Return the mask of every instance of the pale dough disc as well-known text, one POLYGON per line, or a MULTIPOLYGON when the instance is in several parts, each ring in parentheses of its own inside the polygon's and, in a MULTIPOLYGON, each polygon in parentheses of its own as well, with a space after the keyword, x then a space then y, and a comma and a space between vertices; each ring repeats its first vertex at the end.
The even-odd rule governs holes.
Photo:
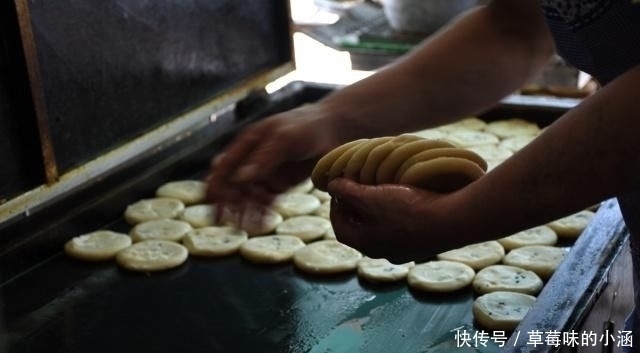
POLYGON ((435 192, 451 192, 459 189, 469 184, 484 175, 484 171, 474 162, 463 158, 447 157, 440 157, 424 162, 419 162, 407 168, 397 181, 398 184, 417 186, 435 192))
POLYGON ((64 249, 65 253, 70 256, 78 259, 90 261, 99 261, 113 259, 119 251, 128 247, 132 244, 132 240, 128 235, 106 230, 100 230, 77 236, 71 239, 65 244, 64 249))
POLYGON ((494 169, 505 161, 505 159, 488 159, 487 161, 486 159, 487 167, 487 172, 492 170, 494 169))
POLYGON ((193 205, 185 208, 179 218, 184 221, 189 223, 195 228, 209 227, 215 225, 216 207, 212 205, 193 205))
POLYGON ((166 183, 159 187, 156 191, 156 196, 159 197, 172 198, 180 200, 186 205, 189 205, 203 202, 206 198, 207 186, 205 182, 194 180, 183 180, 179 181, 174 181, 166 183))
POLYGON ((323 237, 323 239, 328 240, 336 240, 337 238, 334 230, 333 227, 330 227, 325 233, 323 237))
POLYGON ((293 261, 297 268, 305 272, 313 274, 332 274, 355 270, 357 266, 358 261, 362 258, 362 254, 356 250, 335 240, 322 240, 310 244, 295 252, 293 257, 293 261))
POLYGON ((329 201, 331 199, 331 195, 328 192, 317 189, 314 189, 311 193, 312 195, 317 197, 321 202, 329 201))
POLYGON ((459 262, 446 261, 442 260, 440 261, 432 261, 416 265, 409 271, 407 278, 408 283, 412 288, 431 292, 452 292, 463 288, 470 285, 475 275, 475 271, 469 266, 459 262))
POLYGON ((537 245, 555 245, 558 239, 556 233, 550 228, 546 226, 537 226, 497 240, 506 250, 510 250, 524 246, 537 245))
POLYGON ((266 263, 271 264, 285 262, 290 260, 295 252, 301 248, 305 247, 305 243, 297 237, 288 235, 270 235, 248 239, 240 248, 240 252, 243 257, 249 261, 255 263, 266 263))
MULTIPOLYGON (((393 148, 382 156, 381 160, 376 166, 369 171, 363 170, 361 174, 361 179, 365 180, 365 174, 371 174, 370 179, 370 183, 382 184, 389 183, 393 183, 400 167, 409 159, 417 155, 428 155, 433 158, 437 157, 446 156, 447 148, 454 147, 450 143, 440 140, 418 140, 398 146, 389 146, 393 148)), ((388 146, 382 146, 380 150, 388 146)), ((423 158, 419 161, 427 160, 423 158)), ((375 149, 373 152, 377 152, 375 149)))
MULTIPOLYGON (((353 147, 367 140, 365 139, 361 139, 346 143, 335 148, 323 156, 316 164, 312 172, 311 179, 316 187, 325 192, 330 179, 329 172, 331 168, 336 162, 342 156, 353 147)), ((347 161, 348 163, 348 158, 344 163, 343 168, 347 161)))
POLYGON ((144 199, 130 205, 126 209, 124 215, 126 221, 132 225, 151 220, 177 218, 185 208, 184 202, 171 198, 152 198, 150 199, 144 199))
POLYGON ((484 145, 494 145, 499 143, 499 140, 497 136, 493 134, 475 130, 462 129, 456 130, 450 132, 446 138, 446 140, 452 143, 456 146, 461 147, 470 147, 484 145))
POLYGON ((310 178, 308 178, 296 185, 295 185, 286 191, 289 193, 306 193, 310 192, 313 188, 313 183, 310 178))
POLYGON ((282 215, 272 209, 268 208, 249 207, 243 212, 241 223, 240 220, 240 215, 239 211, 232 211, 228 209, 224 209, 222 222, 227 225, 230 225, 243 230, 247 232, 249 236, 255 236, 273 233, 278 225, 282 223, 283 219, 282 215))
POLYGON ((385 282, 392 282, 405 279, 410 269, 415 266, 415 262, 411 262, 403 264, 391 264, 388 260, 380 258, 376 259, 365 257, 358 262, 357 273, 359 277, 370 282, 376 283, 385 282))
MULTIPOLYGON (((350 179, 355 181, 360 182, 360 174, 370 152, 375 148, 386 143, 391 141, 394 138, 390 137, 380 137, 371 139, 361 144, 349 160, 345 167, 344 166, 343 176, 350 179)), ((413 136, 417 139, 420 138, 413 136)))
POLYGON ((543 288, 543 281, 535 272, 523 269, 518 267, 505 265, 491 265, 477 272, 472 284, 475 291, 481 294, 485 294, 490 292, 503 291, 517 292, 531 295, 535 295, 543 288))
POLYGON ((512 250, 504 257, 503 262, 504 264, 523 268, 534 272, 544 279, 550 278, 553 273, 565 258, 567 250, 559 247, 540 245, 535 245, 517 248, 512 250))
POLYGON ((276 231, 277 234, 293 235, 308 243, 323 237, 323 236, 331 226, 331 222, 327 219, 317 216, 295 216, 287 219, 277 226, 276 231))
POLYGON ((331 202, 330 201, 326 201, 322 203, 322 204, 319 208, 314 211, 313 215, 327 219, 330 219, 330 206, 331 202))
POLYGON ((466 246, 445 252, 437 255, 438 260, 442 260, 453 261, 463 263, 469 266, 475 270, 481 269, 490 265, 496 264, 502 260, 505 254, 504 248, 496 241, 487 241, 466 246))
POLYGON ((514 118, 514 119, 499 120, 497 121, 489 122, 484 129, 485 132, 491 133, 502 138, 507 138, 520 135, 539 135, 540 129, 537 124, 526 120, 514 118))
POLYGON ((527 145, 536 138, 536 135, 520 135, 516 136, 510 137, 501 141, 499 145, 502 148, 509 150, 513 152, 517 152, 518 151, 527 145))
MULTIPOLYGON (((439 158, 458 158, 465 159, 474 163, 484 171, 488 168, 484 159, 476 153, 469 150, 453 147, 442 147, 432 148, 410 155, 397 155, 407 150, 412 146, 408 146, 400 148, 395 154, 402 163, 398 166, 396 162, 387 161, 392 158, 387 158, 379 168, 377 177, 378 183, 386 183, 397 182, 406 170, 418 163, 430 161, 439 158)), ((443 141, 429 141, 433 143, 438 143, 443 141)))
POLYGON ((548 224, 547 225, 556 232, 559 237, 572 238, 577 238, 581 234, 591 221, 595 215, 595 213, 588 210, 584 210, 577 213, 568 216, 554 221, 548 224))
POLYGON ((224 256, 234 254, 248 238, 247 232, 231 227, 206 227, 189 231, 182 240, 182 242, 191 255, 214 257, 224 256))
POLYGON ((480 326, 489 330, 506 331, 513 331, 523 319, 527 313, 535 304, 536 298, 530 295, 512 292, 503 292, 497 291, 479 296, 474 302, 472 310, 474 317, 480 326))
POLYGON ((472 151, 479 155, 485 160, 492 160, 498 159, 503 160, 513 155, 513 151, 505 149, 496 145, 482 145, 478 146, 469 147, 468 150, 472 151))
POLYGON ((321 204, 318 198, 310 194, 290 193, 278 195, 274 200, 272 207, 285 218, 309 214, 315 211, 321 204))
POLYGON ((414 135, 425 139, 432 140, 439 140, 445 138, 447 134, 443 131, 438 129, 423 129, 425 130, 421 130, 410 133, 410 135, 414 135))
POLYGON ((479 131, 484 129, 487 124, 484 120, 476 117, 467 117, 450 124, 444 125, 437 128, 442 131, 453 131, 462 129, 475 130, 479 131))
POLYGON ((180 241, 186 233, 193 229, 189 223, 183 221, 168 219, 162 219, 160 220, 153 220, 137 224, 130 232, 131 237, 134 242, 155 239, 153 240, 180 241))
POLYGON ((359 184, 376 184, 376 174, 380 166, 390 153, 396 149, 408 144, 419 141, 426 142, 424 139, 413 135, 399 135, 381 144, 377 144, 368 154, 359 171, 357 171, 359 184))
POLYGON ((188 256, 188 250, 182 245, 175 242, 162 240, 147 240, 136 243, 119 252, 116 257, 116 262, 121 266, 127 269, 137 271, 157 271, 164 270, 176 267, 185 262, 188 256))

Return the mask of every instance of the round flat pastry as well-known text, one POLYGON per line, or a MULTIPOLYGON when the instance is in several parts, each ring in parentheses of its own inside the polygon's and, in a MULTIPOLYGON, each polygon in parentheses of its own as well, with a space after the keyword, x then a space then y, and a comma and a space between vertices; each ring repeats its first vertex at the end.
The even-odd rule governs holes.
POLYGON ((143 222, 152 220, 176 218, 181 214, 185 207, 184 203, 179 200, 171 198, 153 198, 149 199, 144 199, 130 205, 126 209, 124 215, 125 219, 129 224, 134 225, 143 222))
POLYGON ((595 216, 594 212, 588 210, 584 210, 579 212, 557 220, 552 222, 547 225, 556 232, 559 237, 570 238, 577 238, 584 230, 595 216))
POLYGON ((316 197, 322 202, 328 201, 331 199, 331 195, 328 192, 317 189, 314 189, 311 193, 312 195, 316 197))
POLYGON ((446 134, 443 130, 435 129, 423 129, 425 130, 421 130, 410 133, 410 135, 414 135, 425 139, 432 140, 438 140, 446 138, 446 134))
POLYGON ((317 216, 299 216, 295 217, 292 217, 285 220, 276 227, 276 234, 294 235, 307 243, 322 238, 331 226, 331 222, 327 219, 317 216))
POLYGON ((461 129, 474 130, 479 130, 477 131, 483 130, 487 123, 483 120, 479 118, 471 116, 473 117, 468 117, 446 125, 440 126, 439 129, 445 131, 453 131, 461 129))
POLYGON ((517 248, 512 250, 504 257, 503 262, 504 264, 518 267, 532 271, 542 278, 546 279, 550 278, 557 268, 565 258, 567 250, 559 247, 540 245, 534 245, 517 248))
MULTIPOLYGON (((329 171, 337 161, 338 159, 342 157, 346 159, 343 155, 367 139, 360 139, 346 143, 335 148, 323 156, 316 164, 312 172, 311 179, 316 187, 325 192, 330 179, 329 171)), ((345 166, 349 159, 341 161, 343 162, 342 169, 345 166)), ((354 151, 350 153, 356 152, 354 151)))
POLYGON ((503 140, 499 143, 499 147, 509 150, 513 152, 517 152, 518 151, 527 145, 536 138, 536 135, 519 135, 510 137, 503 140))
POLYGON ((330 201, 326 201, 322 203, 322 204, 319 208, 315 210, 313 214, 316 216, 321 217, 326 219, 330 219, 330 206, 331 202, 330 201))
POLYGON ((448 251, 437 255, 437 260, 442 260, 453 261, 463 263, 469 266, 475 270, 481 269, 490 265, 496 264, 502 260, 505 254, 504 249, 501 244, 496 241, 487 241, 466 246, 461 248, 448 251))
POLYGON ((158 240, 174 241, 176 242, 181 240, 185 234, 193 229, 189 223, 183 221, 168 219, 163 219, 159 220, 153 220, 137 224, 130 232, 131 237, 134 242, 153 239, 158 240))
POLYGON ((537 226, 497 240, 506 250, 510 250, 524 246, 537 245, 555 245, 558 239, 556 233, 550 228, 546 226, 537 226))
POLYGON ((216 206, 210 205, 206 205, 202 204, 200 205, 194 205, 186 207, 182 213, 179 218, 184 221, 188 223, 195 228, 209 227, 215 225, 216 206))
POLYGON ((472 151, 481 156, 484 160, 488 160, 497 159, 503 160, 513 155, 513 151, 497 146, 499 145, 482 145, 480 146, 469 147, 468 150, 472 151))
POLYGON ((526 120, 514 118, 512 119, 501 120, 490 122, 485 126, 484 131, 491 133, 502 138, 507 138, 520 135, 536 135, 541 131, 537 124, 526 120))
POLYGON ((306 193, 310 192, 313 188, 313 183, 310 178, 308 178, 296 185, 287 190, 287 193, 306 193))
POLYGON ((415 262, 411 262, 403 264, 394 264, 385 259, 380 258, 376 259, 365 257, 358 262, 357 273, 359 277, 367 281, 375 283, 388 282, 392 282, 402 280, 406 278, 409 270, 415 266, 415 262))
POLYGON ((205 182, 194 180, 183 180, 179 181, 174 181, 166 183, 159 187, 156 191, 156 197, 173 198, 182 201, 185 205, 189 205, 203 202, 206 196, 207 186, 205 182))
MULTIPOLYGON (((393 148, 385 154, 381 153, 381 161, 370 171, 363 170, 361 174, 361 180, 365 180, 371 184, 375 183, 378 184, 393 183, 395 176, 402 172, 398 170, 406 164, 407 168, 415 163, 439 157, 445 157, 458 156, 459 152, 453 150, 453 145, 447 142, 440 140, 418 140, 398 146, 390 146, 393 148), (367 179, 366 174, 371 174, 370 180, 367 179), (447 154, 447 150, 455 154, 447 154), (421 158, 415 157, 417 155, 421 156, 421 158), (411 158, 411 162, 407 161, 411 158)), ((379 150, 383 150, 385 146, 381 146, 379 150)), ((374 149, 373 153, 379 151, 374 149)))
POLYGON ((449 192, 457 190, 471 183, 484 175, 484 170, 474 162, 463 158, 444 157, 440 157, 424 162, 419 162, 407 168, 397 181, 400 184, 416 186, 429 190, 437 192, 449 192))
POLYGON ((247 232, 249 236, 255 236, 273 233, 278 225, 284 220, 281 214, 269 208, 249 207, 244 210, 241 217, 241 212, 237 210, 233 210, 225 209, 223 216, 222 222, 227 225, 230 225, 247 232))
POLYGON ((489 133, 480 131, 464 129, 456 130, 450 132, 446 138, 446 140, 452 143, 456 146, 461 147, 470 147, 484 145, 494 145, 499 143, 499 139, 496 135, 489 133))
MULTIPOLYGON (((343 172, 345 177, 355 181, 360 181, 360 177, 361 171, 368 157, 370 152, 377 147, 393 140, 393 138, 388 136, 386 137, 374 138, 367 141, 361 144, 349 160, 345 167, 343 172)), ((420 138, 413 136, 417 139, 420 138)))
POLYGON ((336 240, 337 238, 334 230, 333 227, 330 227, 325 233, 323 237, 323 239, 328 240, 336 240))
POLYGON ((128 247, 132 244, 132 240, 128 235, 106 230, 100 230, 74 237, 67 242, 64 247, 64 251, 68 256, 82 260, 91 261, 98 261, 113 259, 119 251, 128 247))
MULTIPOLYGON (((452 147, 441 147, 439 148, 431 148, 406 157, 399 166, 395 163, 388 163, 389 158, 380 166, 377 177, 378 183, 390 183, 395 182, 411 167, 418 163, 423 162, 432 161, 436 159, 445 157, 450 158, 456 158, 465 159, 476 164, 481 169, 484 171, 488 168, 484 159, 470 150, 452 147)), ((407 145, 400 148, 394 154, 403 150, 407 150, 411 146, 407 145)), ((442 141, 431 141, 437 143, 442 141)))
POLYGON ((390 139, 385 142, 376 144, 367 154, 365 160, 361 165, 359 170, 355 171, 351 171, 351 174, 346 173, 346 177, 350 177, 362 184, 376 184, 376 175, 379 168, 388 155, 398 148, 400 148, 407 144, 419 141, 425 143, 428 141, 413 135, 400 135, 390 139))
POLYGON ((282 194, 277 196, 274 201, 272 207, 285 218, 290 217, 310 214, 322 205, 321 204, 317 197, 310 194, 292 193, 282 194))
POLYGON ((240 254, 247 260, 254 263, 263 263, 272 264, 285 262, 290 260, 295 252, 301 248, 305 247, 305 243, 297 237, 288 235, 270 235, 248 239, 240 248, 240 254))
POLYGON ((135 271, 157 271, 164 270, 176 267, 185 262, 188 256, 188 250, 182 245, 175 242, 162 240, 147 240, 136 243, 120 252, 116 255, 116 262, 121 266, 127 269, 135 271))
POLYGON ((535 305, 536 298, 530 295, 512 292, 505 292, 497 291, 479 296, 474 302, 472 310, 474 317, 479 325, 489 330, 508 331, 513 331, 531 308, 535 305))
POLYGON ((183 245, 186 247, 191 255, 213 257, 226 256, 236 253, 240 247, 248 238, 247 232, 231 227, 206 227, 192 230, 186 233, 182 240, 183 245))
POLYGON ((444 261, 431 261, 416 265, 408 272, 407 280, 410 287, 429 292, 452 292, 463 288, 470 285, 475 275, 475 271, 470 267, 460 262, 444 261))
POLYGON ((362 258, 362 254, 356 250, 335 240, 322 240, 310 244, 295 252, 293 256, 293 261, 296 267, 302 271, 313 274, 332 274, 355 270, 357 266, 358 261, 362 258))
POLYGON ((543 288, 543 281, 535 272, 523 269, 518 267, 505 265, 491 265, 477 272, 472 284, 475 291, 481 294, 485 294, 490 292, 503 291, 517 292, 531 295, 535 295, 543 288))
POLYGON ((494 169, 505 161, 505 159, 488 159, 490 160, 486 160, 487 166, 487 172, 492 170, 494 169))

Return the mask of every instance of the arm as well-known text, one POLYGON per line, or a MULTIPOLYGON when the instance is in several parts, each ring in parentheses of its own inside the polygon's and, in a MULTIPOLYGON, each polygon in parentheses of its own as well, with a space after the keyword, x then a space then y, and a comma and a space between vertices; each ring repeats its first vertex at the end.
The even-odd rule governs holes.
POLYGON ((447 202, 449 206, 458 210, 465 221, 459 230, 463 234, 471 234, 470 230, 481 225, 486 239, 509 234, 518 230, 544 223, 579 210, 604 199, 640 190, 640 102, 637 97, 637 89, 640 85, 640 66, 629 71, 599 91, 562 117, 528 146, 478 181, 454 195, 447 202))
POLYGON ((439 124, 489 107, 502 97, 520 86, 547 61, 554 48, 536 0, 514 2, 510 0, 496 0, 490 5, 476 9, 463 16, 408 55, 386 69, 368 78, 334 93, 319 102, 276 115, 252 125, 240 134, 212 164, 212 172, 209 177, 209 199, 213 202, 241 203, 248 200, 269 203, 272 196, 308 176, 316 160, 335 146, 356 138, 399 133, 439 124))
POLYGON ((480 179, 451 194, 438 194, 419 189, 396 185, 371 186, 358 184, 343 178, 336 179, 329 184, 329 191, 333 195, 331 213, 333 226, 340 240, 361 250, 370 257, 384 257, 399 263, 412 260, 421 261, 441 252, 476 242, 496 239, 535 226, 546 223, 610 197, 640 191, 640 102, 637 98, 637 88, 640 84, 640 65, 615 80, 549 126, 536 140, 480 179))
POLYGON ((537 1, 520 1, 516 3, 507 0, 494 2, 487 6, 470 11, 432 37, 411 53, 394 64, 369 78, 354 84, 339 91, 319 103, 331 112, 329 120, 345 133, 338 137, 338 143, 363 137, 404 132, 448 122, 452 119, 476 113, 492 106, 500 99, 520 87, 547 62, 554 50, 552 41, 537 1))

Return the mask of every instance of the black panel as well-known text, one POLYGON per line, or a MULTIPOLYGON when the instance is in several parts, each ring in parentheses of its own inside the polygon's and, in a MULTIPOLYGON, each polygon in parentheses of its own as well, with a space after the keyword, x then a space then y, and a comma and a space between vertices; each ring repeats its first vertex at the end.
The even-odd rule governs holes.
POLYGON ((40 150, 35 117, 32 109, 26 68, 24 64, 24 60, 14 5, 12 1, 1 1, 0 6, 0 160, 2 164, 0 168, 0 203, 4 200, 9 199, 44 182, 43 165, 40 150))
POLYGON ((166 0, 150 1, 128 0, 67 0, 55 1, 31 0, 30 8, 44 85, 45 95, 55 151, 62 172, 79 165, 199 104, 259 72, 277 67, 291 60, 287 1, 246 0, 242 1, 204 0, 166 0))

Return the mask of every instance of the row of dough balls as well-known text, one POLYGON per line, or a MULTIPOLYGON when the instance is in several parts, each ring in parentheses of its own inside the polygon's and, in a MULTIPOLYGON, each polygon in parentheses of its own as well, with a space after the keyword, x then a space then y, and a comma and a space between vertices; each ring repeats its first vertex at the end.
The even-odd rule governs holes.
POLYGON ((487 165, 483 158, 474 152, 463 148, 456 147, 447 141, 426 139, 415 135, 408 134, 397 136, 389 136, 370 139, 361 139, 341 145, 324 155, 317 163, 311 176, 314 185, 321 190, 326 190, 328 183, 334 178, 345 177, 363 184, 405 184, 440 192, 449 192, 460 188, 481 177, 487 169, 487 165))
POLYGON ((222 256, 233 253, 247 237, 270 234, 286 235, 285 240, 291 242, 289 238, 294 237, 303 243, 317 240, 322 238, 335 239, 329 218, 329 194, 314 189, 310 180, 306 180, 277 198, 273 209, 248 209, 243 212, 241 223, 242 229, 238 228, 239 212, 223 209, 221 224, 214 224, 217 207, 201 203, 206 198, 206 183, 193 180, 181 180, 167 183, 159 187, 154 198, 140 200, 128 206, 124 213, 124 218, 132 227, 128 235, 109 231, 98 231, 76 237, 65 243, 65 250, 70 256, 85 260, 105 260, 115 257, 119 264, 129 269, 143 271, 162 270, 179 265, 185 261, 188 254, 203 256, 222 256))

